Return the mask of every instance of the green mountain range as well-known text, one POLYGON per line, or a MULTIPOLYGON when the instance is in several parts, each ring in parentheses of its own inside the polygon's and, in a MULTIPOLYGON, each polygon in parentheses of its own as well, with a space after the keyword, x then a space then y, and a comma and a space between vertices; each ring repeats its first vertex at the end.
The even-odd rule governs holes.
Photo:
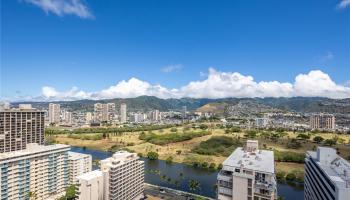
MULTIPOLYGON (((262 111, 262 112, 271 110, 292 111, 308 113, 315 112, 337 113, 344 114, 350 114, 350 99, 333 99, 317 97, 302 97, 280 98, 230 98, 216 99, 196 98, 166 99, 162 99, 152 96, 141 96, 134 98, 120 98, 100 100, 88 100, 66 101, 58 101, 54 103, 60 103, 62 108, 68 108, 73 111, 93 111, 94 103, 115 103, 118 111, 121 103, 126 103, 129 111, 148 111, 156 109, 162 111, 177 110, 181 110, 182 106, 186 106, 188 111, 192 111, 213 112, 221 115, 231 108, 240 108, 258 110, 262 111)), ((47 108, 49 102, 24 102, 26 103, 30 103, 37 108, 47 108)), ((13 103, 14 107, 21 102, 13 103)))

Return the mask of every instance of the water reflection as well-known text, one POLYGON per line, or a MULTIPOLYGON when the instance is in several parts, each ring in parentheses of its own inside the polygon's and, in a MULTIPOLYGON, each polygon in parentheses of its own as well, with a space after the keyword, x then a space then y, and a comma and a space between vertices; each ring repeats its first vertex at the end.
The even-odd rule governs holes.
MULTIPOLYGON (((160 160, 154 160, 152 161, 144 158, 140 158, 145 161, 145 182, 152 184, 171 188, 203 195, 206 196, 215 198, 216 195, 215 190, 216 179, 217 175, 217 171, 213 171, 195 168, 182 164, 176 163, 168 164, 164 161, 160 160), (199 183, 198 187, 193 188, 193 185, 197 185, 192 181, 195 181, 199 183), (192 187, 190 187, 190 182, 192 183, 192 187)), ((302 185, 298 184, 290 183, 278 183, 278 194, 284 197, 285 200, 303 199, 303 189, 302 185)), ((107 152, 76 147, 72 147, 71 151, 83 153, 91 154, 93 160, 101 160, 112 156, 112 152, 107 152)), ((93 166, 93 169, 98 169, 100 166, 93 166)))

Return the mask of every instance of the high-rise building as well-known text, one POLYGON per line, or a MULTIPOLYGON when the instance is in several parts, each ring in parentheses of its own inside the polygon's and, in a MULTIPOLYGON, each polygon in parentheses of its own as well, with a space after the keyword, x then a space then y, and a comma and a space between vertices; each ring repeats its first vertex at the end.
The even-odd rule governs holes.
POLYGON ((101 170, 98 170, 84 174, 78 177, 78 191, 79 200, 93 200, 97 199, 106 200, 120 200, 118 199, 127 200, 138 199, 143 196, 144 184, 144 161, 140 161, 136 153, 131 153, 124 151, 118 151, 111 157, 100 161, 101 163, 101 170))
POLYGON ((182 117, 183 119, 187 117, 187 106, 182 106, 182 117))
POLYGON ((238 147, 223 163, 223 167, 218 174, 217 178, 218 194, 218 200, 273 200, 277 198, 277 185, 275 175, 274 155, 273 151, 261 150, 258 149, 258 141, 252 140, 248 140, 245 148, 238 147))
POLYGON ((258 127, 266 127, 268 124, 268 118, 255 118, 255 126, 258 127))
POLYGON ((32 144, 27 144, 27 149, 10 152, 0 154, 0 196, 1 200, 28 199, 29 192, 34 193, 37 199, 46 199, 50 198, 54 199, 64 195, 65 189, 68 185, 68 178, 69 173, 68 168, 68 152, 71 148, 67 145, 58 144, 47 146, 39 145, 34 143, 32 144))
POLYGON ((102 171, 98 170, 96 170, 81 175, 77 177, 78 182, 77 187, 78 185, 78 193, 77 191, 78 200, 104 200, 104 182, 103 175, 102 171))
POLYGON ((144 162, 139 160, 139 158, 136 153, 131 153, 124 151, 119 151, 114 153, 112 157, 102 160, 101 161, 101 170, 104 175, 104 186, 105 190, 104 195, 105 199, 111 200, 115 200, 119 199, 128 200, 134 199, 142 195, 144 187, 144 162))
POLYGON ((73 123, 73 119, 72 112, 68 111, 64 111, 63 114, 63 119, 62 119, 64 123, 64 124, 68 125, 72 125, 73 123))
POLYGON ((131 117, 130 121, 134 122, 135 123, 143 122, 145 119, 145 115, 142 113, 135 113, 131 115, 131 117))
POLYGON ((318 147, 317 152, 311 151, 306 152, 305 165, 305 169, 304 194, 305 200, 327 199, 334 200, 348 200, 350 197, 350 163, 338 155, 335 149, 331 148, 323 147, 318 147))
POLYGON ((22 105, 16 109, 6 109, 0 112, 0 153, 14 151, 18 150, 25 149, 27 143, 33 143, 44 144, 44 123, 45 121, 44 116, 44 112, 32 108, 28 105, 22 105))
POLYGON ((127 105, 124 103, 122 103, 120 107, 120 122, 122 123, 126 123, 127 121, 127 105))
POLYGON ((7 109, 10 109, 10 103, 6 102, 0 102, 0 111, 7 109))
POLYGON ((101 104, 103 103, 98 103, 94 104, 95 119, 101 122, 104 121, 108 121, 112 120, 115 113, 115 104, 113 103, 101 104))
POLYGON ((92 119, 93 121, 93 116, 91 112, 87 112, 85 118, 86 123, 91 123, 92 119))
POLYGON ((49 106, 49 123, 53 123, 56 124, 60 123, 60 104, 58 104, 50 103, 49 106))
POLYGON ((159 110, 155 110, 151 112, 152 120, 155 121, 160 121, 161 119, 160 113, 159 110))
POLYGON ((85 154, 74 152, 68 152, 69 168, 69 183, 72 184, 78 184, 77 177, 78 176, 91 171, 92 169, 92 158, 90 154, 85 154))
POLYGON ((335 118, 333 114, 326 114, 320 113, 322 114, 315 114, 310 117, 310 128, 313 129, 330 130, 334 130, 335 128, 335 118))

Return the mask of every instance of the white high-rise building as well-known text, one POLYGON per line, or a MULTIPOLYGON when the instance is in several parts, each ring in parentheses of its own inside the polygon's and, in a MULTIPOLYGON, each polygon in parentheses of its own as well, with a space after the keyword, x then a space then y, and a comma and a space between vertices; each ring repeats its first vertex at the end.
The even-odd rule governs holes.
POLYGON ((64 195, 65 189, 68 185, 69 174, 68 163, 68 151, 70 150, 70 146, 61 144, 47 146, 39 145, 34 143, 32 144, 27 144, 27 149, 10 152, 0 154, 0 196, 2 200, 28 199, 28 194, 30 192, 36 195, 36 199, 40 200, 47 199, 56 199, 56 198, 64 195))
POLYGON ((58 104, 50 103, 49 106, 49 123, 53 123, 57 124, 60 123, 60 104, 58 104))
POLYGON ((64 124, 68 125, 72 125, 73 121, 72 112, 68 111, 64 111, 63 114, 63 118, 64 124))
POLYGON ((91 112, 87 112, 85 117, 86 123, 91 123, 92 119, 93 121, 93 116, 91 112))
POLYGON ((77 177, 78 176, 91 171, 92 169, 92 158, 90 154, 85 154, 74 152, 68 152, 69 168, 69 183, 72 184, 78 184, 77 177))
POLYGON ((78 200, 104 200, 104 186, 103 175, 102 171, 99 170, 95 170, 81 175, 77 177, 78 182, 77 187, 78 185, 78 190, 77 194, 78 196, 78 200))
POLYGON ((153 110, 151 114, 152 118, 153 121, 157 121, 161 120, 161 118, 159 110, 154 110, 154 112, 153 110))
POLYGON ((124 103, 122 103, 120 107, 120 122, 122 123, 126 123, 127 121, 127 105, 124 103))
POLYGON ((305 165, 305 175, 304 194, 305 200, 327 199, 334 200, 346 200, 350 199, 350 163, 344 159, 337 155, 336 150, 332 148, 322 147, 318 147, 317 152, 311 151, 306 152, 305 165))
POLYGON ((258 149, 258 141, 252 140, 248 140, 245 148, 238 147, 223 163, 223 167, 217 176, 218 196, 218 200, 273 200, 277 198, 277 185, 275 175, 274 155, 273 151, 261 150, 258 149))
POLYGON ((136 153, 131 153, 124 151, 119 151, 114 153, 112 157, 102 160, 101 161, 101 170, 98 170, 84 174, 78 177, 79 196, 79 200, 93 200, 97 199, 110 200, 130 200, 137 199, 143 196, 144 184, 144 162, 139 160, 139 158, 136 153), (101 188, 103 188, 103 198, 101 198, 101 188), (95 192, 91 188, 95 188, 95 192), (87 195, 91 193, 91 196, 87 195))

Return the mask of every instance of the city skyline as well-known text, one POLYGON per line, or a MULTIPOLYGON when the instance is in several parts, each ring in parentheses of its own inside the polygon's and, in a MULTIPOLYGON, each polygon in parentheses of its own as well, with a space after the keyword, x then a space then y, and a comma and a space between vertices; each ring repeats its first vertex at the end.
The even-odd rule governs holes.
POLYGON ((2 3, 1 100, 12 101, 28 100, 37 101, 121 98, 149 95, 164 98, 192 97, 197 98, 318 96, 334 98, 350 98, 349 77, 350 29, 347 25, 350 18, 349 0, 308 1, 303 3, 292 1, 285 2, 271 1, 267 3, 256 1, 247 3, 243 1, 215 3, 211 1, 193 2, 171 2, 141 1, 137 3, 113 1, 101 4, 96 1, 61 1, 63 2, 27 0, 23 1, 3 1, 2 3), (24 29, 27 34, 21 34, 24 29))

